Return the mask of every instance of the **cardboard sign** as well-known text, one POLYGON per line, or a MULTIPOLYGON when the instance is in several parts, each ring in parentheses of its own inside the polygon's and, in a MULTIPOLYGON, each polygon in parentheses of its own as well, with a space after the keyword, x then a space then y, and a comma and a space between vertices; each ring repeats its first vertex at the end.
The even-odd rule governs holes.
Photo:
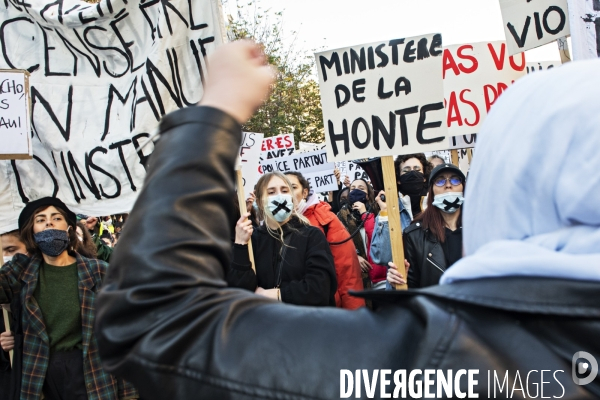
POLYGON ((28 159, 32 158, 32 146, 30 138, 30 112, 29 79, 29 72, 24 70, 0 70, 0 159, 28 159))
POLYGON ((0 227, 15 227, 19 213, 26 203, 44 196, 57 196, 74 212, 89 215, 106 215, 130 211, 142 187, 146 173, 145 163, 153 150, 152 144, 143 147, 163 116, 172 111, 196 104, 202 96, 207 70, 205 58, 223 41, 222 19, 219 0, 173 0, 169 1, 113 0, 92 4, 78 0, 62 0, 54 2, 31 0, 26 5, 11 1, 3 3, 0 11, 2 47, 0 69, 24 69, 30 71, 31 121, 33 160, 0 161, 0 182, 8 181, 9 191, 0 195, 0 227))
POLYGON ((295 154, 299 153, 303 153, 315 151, 322 150, 326 148, 326 143, 317 143, 319 144, 314 143, 304 142, 300 141, 299 144, 298 148, 299 149, 294 152, 295 154))
POLYGON ((449 137, 449 145, 448 149, 460 149, 473 148, 476 144, 477 134, 472 134, 468 135, 455 136, 449 137))
POLYGON ((570 34, 569 17, 567 0, 500 0, 500 5, 509 55, 514 55, 527 50, 547 44, 570 34))
POLYGON ((326 171, 315 172, 303 174, 304 178, 309 182, 310 188, 313 192, 318 193, 338 190, 337 181, 333 172, 333 171, 326 170, 326 171))
POLYGON ((528 62, 526 68, 527 74, 534 73, 534 72, 548 70, 562 65, 561 60, 556 60, 558 61, 548 61, 532 62, 528 62))
POLYGON ((264 138, 262 143, 261 150, 261 160, 269 160, 267 159, 286 157, 294 154, 295 150, 295 140, 293 134, 281 134, 276 136, 264 138))
POLYGON ((444 162, 447 163, 452 163, 451 154, 451 152, 449 151, 433 151, 435 152, 425 153, 425 154, 428 160, 431 156, 435 155, 439 156, 444 159, 444 162))
POLYGON ((490 109, 502 92, 516 80, 526 74, 525 53, 514 56, 508 56, 506 48, 506 44, 502 41, 492 41, 448 46, 444 48, 443 66, 445 99, 446 103, 448 132, 450 136, 448 149, 475 147, 474 135, 478 132, 490 109))
POLYGON ((262 144, 264 135, 260 133, 247 132, 243 132, 243 138, 239 153, 243 180, 244 194, 244 198, 248 197, 250 192, 254 190, 254 187, 260 177, 260 157, 262 144))
POLYGON ((442 38, 440 34, 430 34, 417 37, 395 39, 322 52, 316 54, 328 157, 329 161, 339 161, 438 150, 446 147, 446 129, 443 99, 442 64, 442 38))
POLYGON ((300 172, 306 179, 311 178, 308 183, 311 183, 311 189, 317 192, 333 190, 337 190, 337 182, 333 172, 335 165, 327 161, 326 150, 319 150, 319 151, 296 154, 291 156, 261 161, 262 172, 267 173, 277 171, 284 173, 293 171, 300 172))
POLYGON ((347 175, 351 181, 358 179, 363 179, 369 182, 369 178, 365 171, 359 165, 349 161, 344 161, 335 163, 336 167, 340 170, 340 175, 342 183, 347 175))
POLYGON ((596 0, 568 0, 570 23, 571 40, 573 51, 573 59, 577 60, 592 59, 600 57, 600 1, 596 0))

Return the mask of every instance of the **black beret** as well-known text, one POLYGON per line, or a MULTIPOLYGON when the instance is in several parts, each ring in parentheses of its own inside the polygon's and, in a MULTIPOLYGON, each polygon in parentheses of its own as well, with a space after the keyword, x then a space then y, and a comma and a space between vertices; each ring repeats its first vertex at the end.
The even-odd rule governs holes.
POLYGON ((53 206, 61 209, 66 213, 66 217, 68 224, 74 227, 76 226, 76 216, 60 199, 53 197, 45 197, 28 203, 25 207, 21 212, 18 220, 19 230, 21 231, 26 223, 36 210, 42 207, 47 206, 45 207, 53 206))

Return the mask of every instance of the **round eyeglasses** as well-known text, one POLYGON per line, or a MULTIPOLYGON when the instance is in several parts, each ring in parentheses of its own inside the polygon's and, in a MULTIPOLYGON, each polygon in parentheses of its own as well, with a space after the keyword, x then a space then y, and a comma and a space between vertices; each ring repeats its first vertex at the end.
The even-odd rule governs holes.
POLYGON ((435 179, 434 184, 438 187, 442 187, 447 184, 445 183, 449 180, 450 184, 453 186, 457 186, 462 184, 462 179, 456 176, 453 176, 449 178, 440 177, 435 179))

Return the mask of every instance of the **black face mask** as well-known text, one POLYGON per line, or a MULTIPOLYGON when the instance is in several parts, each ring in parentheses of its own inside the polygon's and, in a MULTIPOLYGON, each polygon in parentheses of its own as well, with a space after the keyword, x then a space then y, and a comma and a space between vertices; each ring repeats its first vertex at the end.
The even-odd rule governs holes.
POLYGON ((405 195, 414 196, 421 195, 424 189, 426 184, 424 175, 420 172, 416 171, 411 171, 407 173, 402 175, 401 175, 399 179, 400 183, 399 189, 401 193, 405 195))

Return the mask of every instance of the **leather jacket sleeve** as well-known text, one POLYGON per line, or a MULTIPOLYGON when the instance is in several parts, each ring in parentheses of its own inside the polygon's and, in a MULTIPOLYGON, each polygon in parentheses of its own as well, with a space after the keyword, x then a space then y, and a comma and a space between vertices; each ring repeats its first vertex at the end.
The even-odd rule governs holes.
POLYGON ((254 293, 258 285, 257 282, 257 277, 252 268, 252 264, 250 260, 248 246, 233 243, 233 259, 231 263, 231 267, 227 274, 227 280, 228 286, 233 287, 246 289, 254 293))
POLYGON ((193 107, 177 111, 165 117, 160 128, 163 134, 150 160, 146 181, 112 257, 109 270, 96 304, 96 330, 102 359, 106 370, 131 382, 139 389, 142 398, 167 399, 202 398, 212 399, 229 398, 339 398, 340 369, 405 368, 416 353, 418 339, 423 331, 423 322, 408 310, 395 308, 379 315, 371 314, 364 308, 352 312, 335 308, 310 308, 283 304, 244 290, 227 287, 224 271, 231 263, 230 217, 234 192, 234 165, 241 139, 240 126, 229 116, 216 109, 193 107), (372 351, 372 343, 366 338, 395 337, 379 351, 372 351), (311 355, 318 355, 318 362, 311 355))

